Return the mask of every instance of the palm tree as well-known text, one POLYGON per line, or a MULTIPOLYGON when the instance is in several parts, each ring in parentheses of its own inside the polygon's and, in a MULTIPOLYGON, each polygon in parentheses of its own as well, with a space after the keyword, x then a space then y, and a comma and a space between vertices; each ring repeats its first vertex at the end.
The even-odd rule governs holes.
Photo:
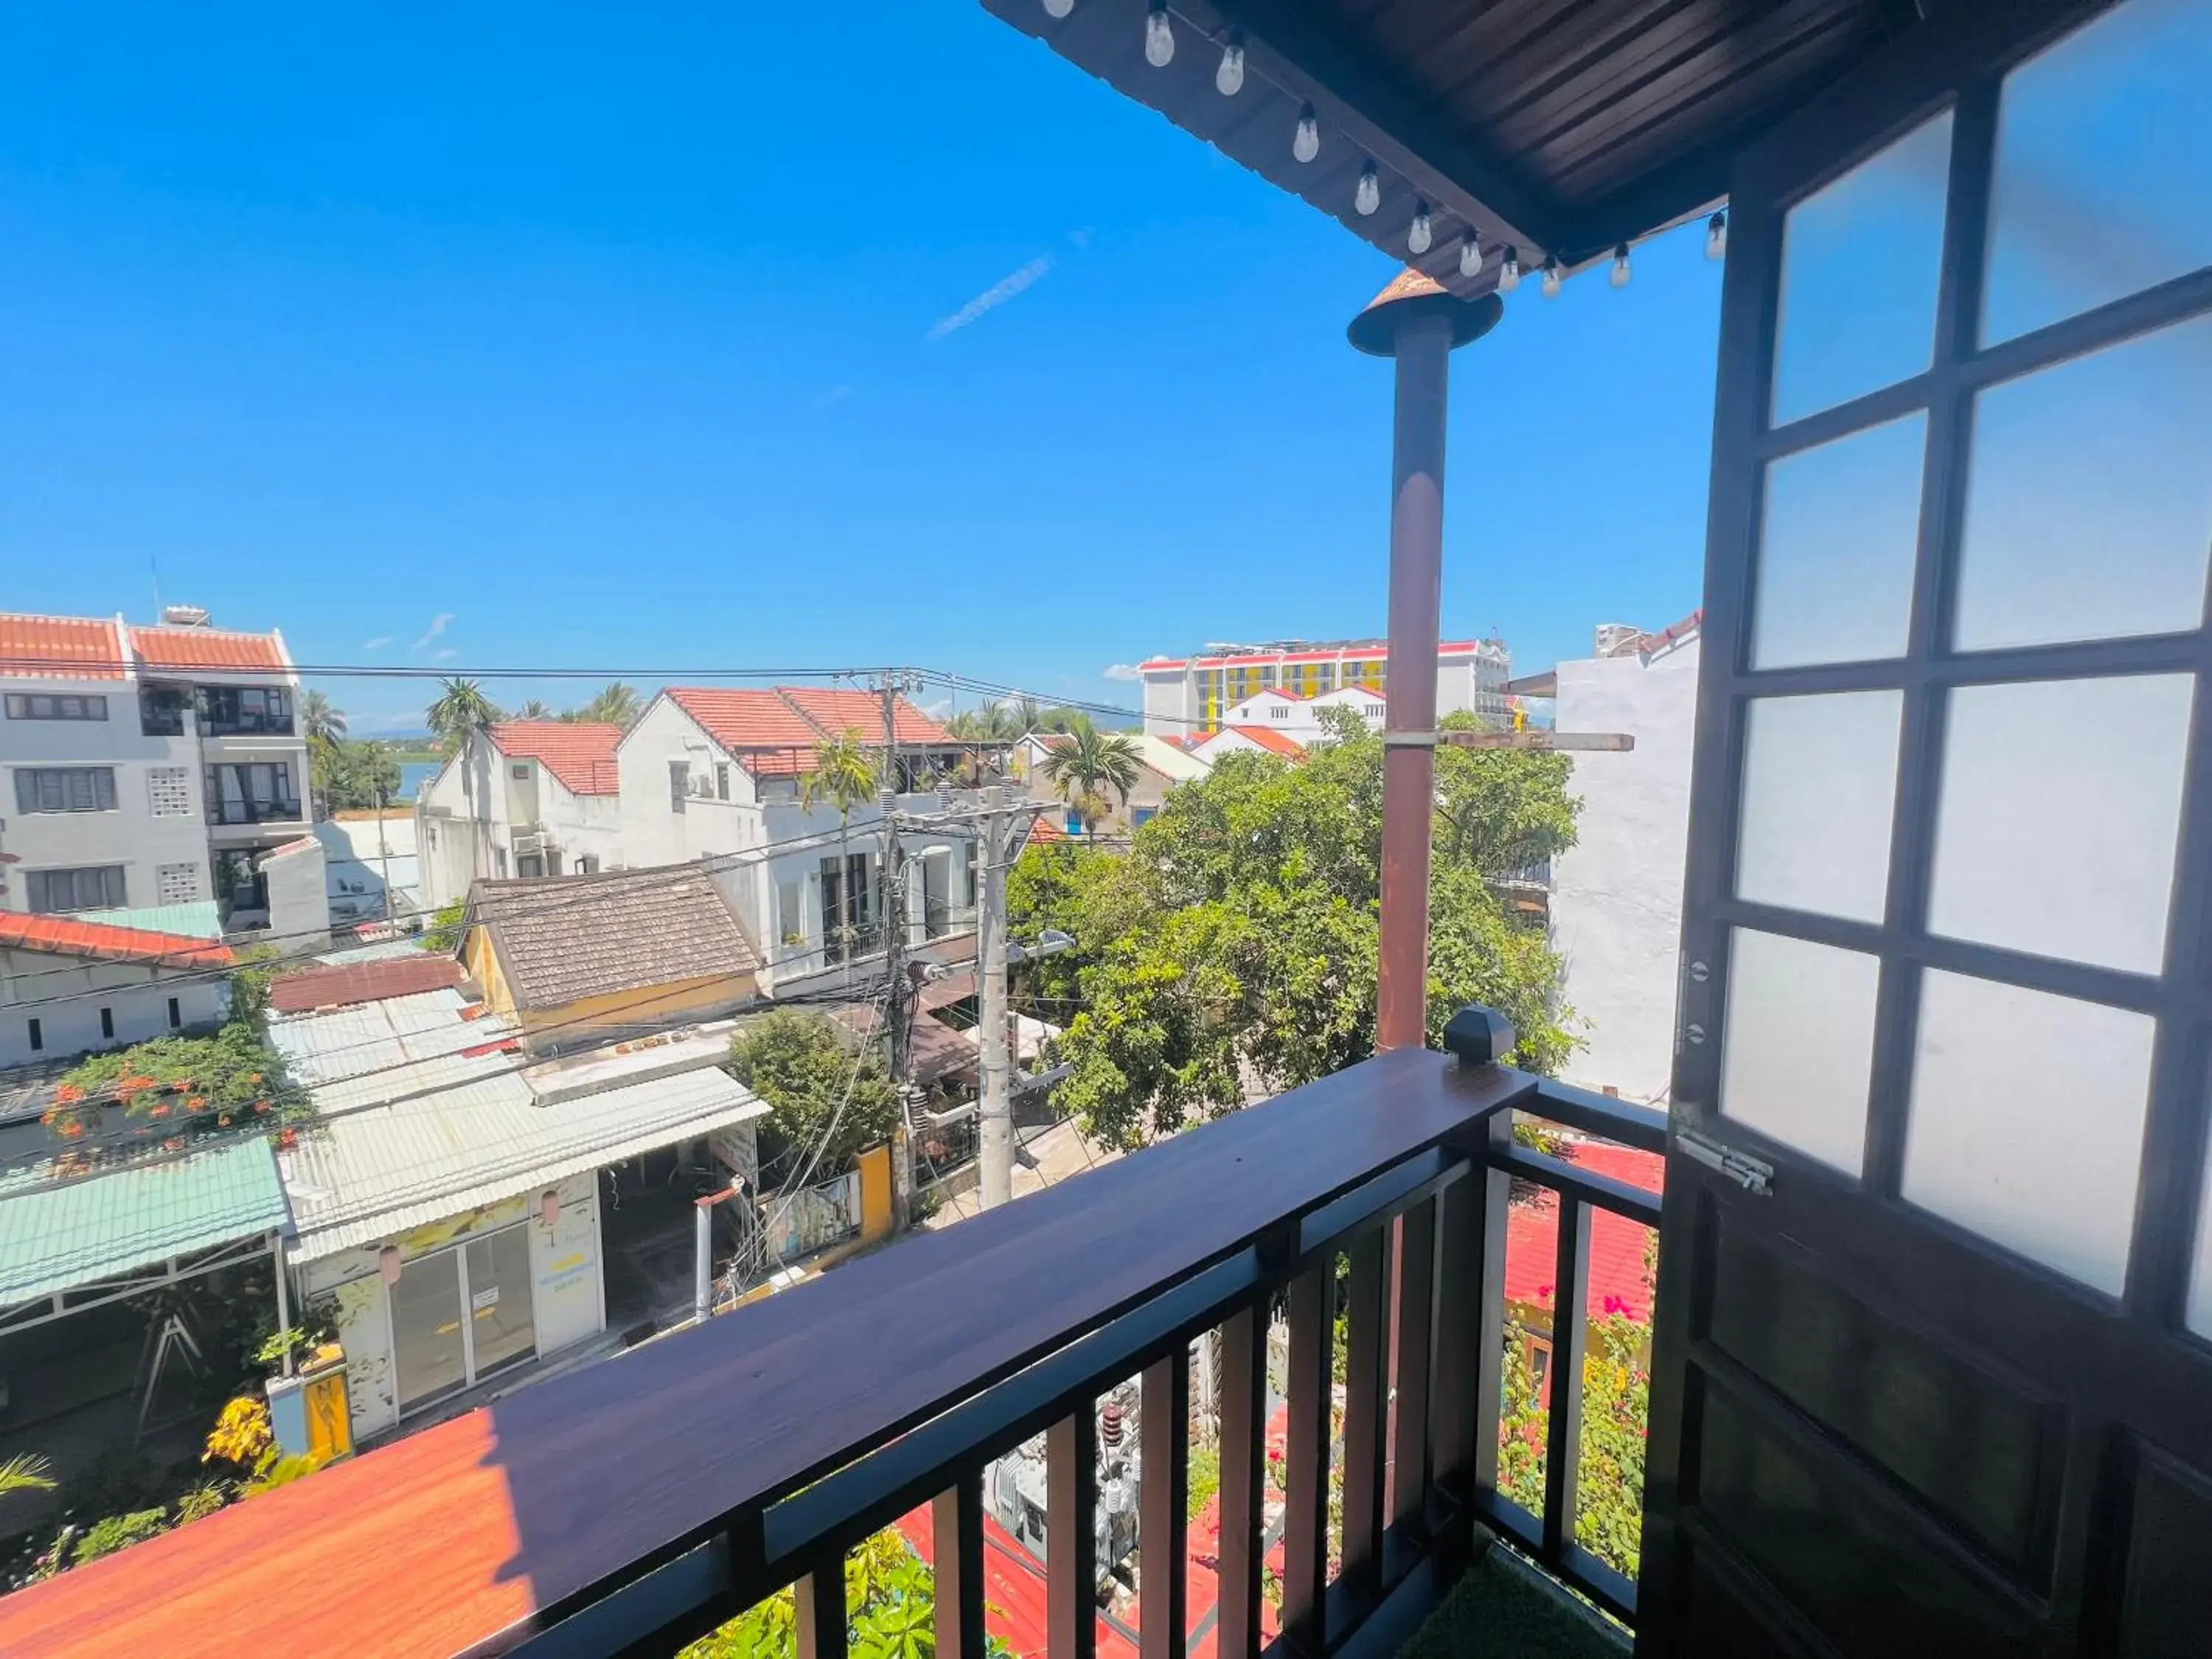
POLYGON ((51 1463, 42 1456, 27 1452, 0 1462, 0 1496, 13 1491, 52 1490, 57 1484, 51 1475, 51 1463))
POLYGON ((1109 807, 1104 793, 1110 787, 1125 808, 1144 767, 1141 752, 1134 740, 1124 732, 1099 731, 1086 720, 1054 745, 1041 767, 1074 814, 1086 836, 1109 807))
POLYGON ((639 695, 635 688, 621 682, 615 682, 609 684, 586 702, 562 718, 576 722, 608 723, 628 726, 637 716, 641 707, 639 695))
POLYGON ((300 703, 300 715, 302 735, 310 744, 333 744, 344 738, 349 732, 344 714, 332 706, 324 692, 312 690, 304 692, 300 703))
POLYGON ((514 719, 528 721, 544 721, 556 718, 554 711, 541 699, 533 697, 527 700, 514 714, 514 719))
POLYGON ((503 717, 474 679, 446 678, 441 681, 441 694, 425 713, 428 729, 449 750, 457 749, 470 734, 489 728, 503 717))
POLYGON ((801 780, 801 805, 809 810, 824 799, 836 805, 839 814, 840 940, 849 974, 855 893, 851 890, 848 846, 849 813, 855 805, 876 796, 878 773, 861 730, 849 726, 837 737, 817 745, 815 767, 801 780))

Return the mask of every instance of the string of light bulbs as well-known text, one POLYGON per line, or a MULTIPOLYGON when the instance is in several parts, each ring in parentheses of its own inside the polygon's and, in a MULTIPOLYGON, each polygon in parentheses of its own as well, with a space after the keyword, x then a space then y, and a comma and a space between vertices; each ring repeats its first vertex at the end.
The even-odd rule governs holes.
MULTIPOLYGON (((1174 61, 1176 47, 1175 27, 1167 0, 1146 0, 1143 54, 1152 68, 1164 69, 1174 61)), ((1224 97, 1237 97, 1246 82, 1246 54, 1242 32, 1232 28, 1221 37, 1222 53, 1214 76, 1216 88, 1224 97)), ((1322 145, 1319 117, 1311 101, 1302 101, 1291 137, 1291 152, 1295 161, 1308 165, 1318 157, 1322 145)), ((1417 197, 1405 240, 1409 256, 1417 258, 1430 253, 1436 241, 1431 205, 1417 197)), ((1371 217, 1382 206, 1379 165, 1370 157, 1364 161, 1355 185, 1353 204, 1358 216, 1371 217)), ((1471 280, 1480 273, 1488 254, 1479 229, 1471 226, 1462 239, 1458 261, 1460 276, 1471 280)), ((1517 245, 1497 246, 1500 258, 1495 289, 1501 294, 1514 292, 1522 281, 1523 270, 1517 245)), ((1726 256, 1726 214, 1718 210, 1708 220, 1705 257, 1717 262, 1726 256)), ((1555 254, 1547 254, 1540 269, 1540 291, 1547 299, 1558 297, 1567 273, 1555 254)), ((1609 284, 1616 289, 1627 286, 1632 278, 1631 245, 1626 240, 1614 245, 1609 284)), ((1077 0, 1040 0, 1044 13, 1056 21, 1071 16, 1077 0)))

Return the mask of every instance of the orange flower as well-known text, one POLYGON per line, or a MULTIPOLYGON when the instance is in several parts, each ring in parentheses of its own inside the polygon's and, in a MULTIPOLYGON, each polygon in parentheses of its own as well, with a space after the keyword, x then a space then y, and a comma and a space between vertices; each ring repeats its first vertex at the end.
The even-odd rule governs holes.
POLYGON ((184 1103, 187 1110, 197 1111, 204 1108, 205 1103, 204 1097, 193 1096, 186 1098, 184 1103))
POLYGON ((58 1104, 64 1105, 73 1104, 82 1101, 86 1097, 86 1091, 80 1085, 64 1084, 58 1088, 55 1099, 58 1104))
POLYGON ((166 1103, 151 1108, 150 1115, 155 1117, 165 1117, 170 1114, 170 1107, 166 1103))

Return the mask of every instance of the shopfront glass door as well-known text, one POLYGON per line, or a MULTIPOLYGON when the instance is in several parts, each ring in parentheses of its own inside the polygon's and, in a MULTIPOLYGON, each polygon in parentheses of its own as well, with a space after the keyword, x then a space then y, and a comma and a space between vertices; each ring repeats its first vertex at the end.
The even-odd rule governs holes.
POLYGON ((474 1379, 480 1379, 535 1355, 535 1338, 526 1227, 515 1227, 469 1243, 465 1249, 474 1379))

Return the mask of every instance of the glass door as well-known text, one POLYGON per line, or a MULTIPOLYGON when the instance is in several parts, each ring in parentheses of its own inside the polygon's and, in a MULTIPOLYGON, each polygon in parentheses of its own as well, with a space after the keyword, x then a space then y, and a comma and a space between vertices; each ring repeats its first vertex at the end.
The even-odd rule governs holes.
POLYGON ((463 1254, 470 1311, 472 1380, 481 1380, 536 1354, 527 1227, 513 1227, 468 1243, 463 1254))
POLYGON ((389 1289, 399 1412, 403 1416, 465 1387, 469 1378, 461 1291, 453 1253, 441 1253, 405 1263, 397 1281, 389 1289))

